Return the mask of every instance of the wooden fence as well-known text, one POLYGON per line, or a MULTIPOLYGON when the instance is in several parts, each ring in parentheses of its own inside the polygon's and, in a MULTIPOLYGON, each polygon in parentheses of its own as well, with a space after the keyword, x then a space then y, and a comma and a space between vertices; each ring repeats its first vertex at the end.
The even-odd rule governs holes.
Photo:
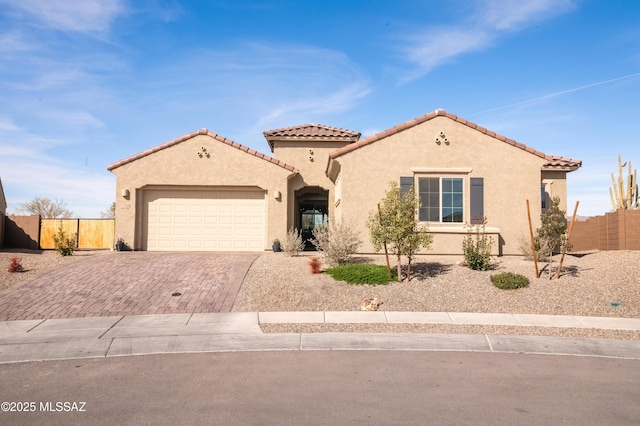
POLYGON ((576 221, 573 226, 570 242, 572 243, 574 252, 593 250, 640 250, 640 210, 621 210, 623 209, 600 216, 591 217, 584 221, 576 221))
POLYGON ((55 249, 54 236, 58 231, 61 225, 67 235, 77 236, 77 249, 110 249, 114 247, 115 227, 115 221, 112 219, 42 219, 40 226, 40 242, 39 244, 41 249, 55 249))

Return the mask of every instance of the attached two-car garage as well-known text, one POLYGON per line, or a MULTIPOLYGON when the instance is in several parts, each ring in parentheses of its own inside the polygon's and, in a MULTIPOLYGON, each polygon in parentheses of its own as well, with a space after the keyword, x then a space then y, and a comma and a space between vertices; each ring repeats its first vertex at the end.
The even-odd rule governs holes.
POLYGON ((265 190, 231 188, 211 190, 197 189, 178 189, 162 188, 143 191, 143 233, 142 240, 147 243, 145 249, 151 251, 263 251, 265 246, 265 190))

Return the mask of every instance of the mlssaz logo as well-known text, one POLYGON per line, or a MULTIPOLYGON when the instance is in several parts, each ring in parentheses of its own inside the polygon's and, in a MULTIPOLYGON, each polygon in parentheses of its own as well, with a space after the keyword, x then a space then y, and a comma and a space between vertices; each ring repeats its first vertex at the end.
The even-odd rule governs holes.
POLYGON ((86 402, 60 402, 62 401, 54 402, 49 401, 47 402, 40 402, 40 411, 53 412, 86 412, 85 408, 86 402))

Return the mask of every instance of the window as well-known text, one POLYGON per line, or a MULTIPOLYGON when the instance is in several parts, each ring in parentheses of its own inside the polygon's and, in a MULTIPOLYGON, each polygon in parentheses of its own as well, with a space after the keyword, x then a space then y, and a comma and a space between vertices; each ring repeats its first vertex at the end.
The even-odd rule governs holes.
POLYGON ((419 220, 430 222, 459 223, 463 222, 463 178, 448 178, 430 177, 428 178, 418 178, 419 195, 421 203, 419 211, 419 220))
POLYGON ((541 186, 541 208, 542 210, 546 210, 547 206, 547 197, 546 186, 547 185, 543 184, 541 186))

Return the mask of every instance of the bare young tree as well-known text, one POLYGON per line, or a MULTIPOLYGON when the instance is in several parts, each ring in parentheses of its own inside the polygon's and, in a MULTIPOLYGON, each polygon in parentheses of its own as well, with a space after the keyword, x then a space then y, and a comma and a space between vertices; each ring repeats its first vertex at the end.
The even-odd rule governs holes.
POLYGON ((20 202, 18 212, 34 215, 39 215, 44 219, 70 218, 73 216, 73 212, 66 207, 66 203, 64 201, 56 199, 52 200, 48 198, 36 197, 32 200, 21 204, 20 202))
POLYGON ((101 218, 108 219, 115 219, 115 212, 116 204, 117 203, 113 202, 110 207, 110 208, 100 213, 101 218))

